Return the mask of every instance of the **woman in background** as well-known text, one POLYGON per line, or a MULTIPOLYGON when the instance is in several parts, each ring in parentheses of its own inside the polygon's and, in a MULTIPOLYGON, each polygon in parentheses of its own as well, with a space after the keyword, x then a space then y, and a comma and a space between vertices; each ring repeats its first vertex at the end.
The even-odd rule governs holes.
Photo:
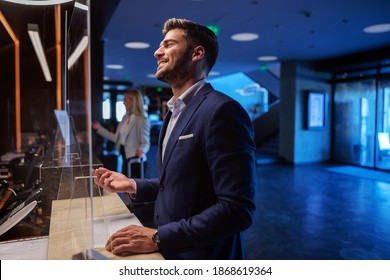
POLYGON ((99 121, 93 121, 92 128, 96 130, 99 135, 117 144, 116 147, 122 156, 123 162, 122 169, 122 173, 133 178, 141 178, 141 167, 139 163, 142 159, 144 166, 144 171, 145 173, 147 159, 146 154, 149 150, 150 146, 150 122, 145 113, 143 97, 140 91, 136 90, 130 90, 124 93, 124 104, 126 108, 126 114, 118 125, 116 133, 111 132, 102 126, 99 121), (129 160, 131 164, 131 174, 128 174, 127 169, 129 160))

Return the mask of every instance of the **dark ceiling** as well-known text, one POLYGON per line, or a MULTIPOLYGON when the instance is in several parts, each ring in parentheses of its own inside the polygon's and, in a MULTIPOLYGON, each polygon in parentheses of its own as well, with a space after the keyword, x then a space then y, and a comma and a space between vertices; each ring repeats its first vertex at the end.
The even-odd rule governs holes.
MULTIPOLYGON (((323 66, 332 66, 337 57, 353 57, 353 62, 380 59, 390 59, 390 32, 374 34, 364 33, 363 29, 370 25, 390 23, 390 0, 357 0, 351 1, 329 0, 276 0, 270 1, 258 0, 107 0, 92 0, 92 26, 99 31, 92 34, 104 41, 104 64, 121 64, 125 67, 120 70, 103 69, 104 74, 110 82, 130 82, 137 86, 145 85, 152 86, 164 85, 153 77, 157 65, 153 54, 162 39, 161 29, 165 20, 172 17, 190 19, 208 25, 215 25, 219 27, 220 54, 213 71, 223 75, 239 72, 251 72, 266 68, 277 69, 280 62, 286 60, 320 61, 323 66), (249 42, 237 42, 230 39, 232 35, 241 32, 257 33, 260 38, 249 42), (150 47, 146 49, 129 49, 124 47, 125 43, 130 41, 150 43, 150 47), (277 62, 261 62, 256 59, 260 56, 278 56, 277 62)), ((32 47, 27 34, 27 23, 33 21, 41 26, 49 26, 48 21, 53 19, 53 9, 20 5, 1 1, 0 8, 22 40, 22 47, 32 47)), ((0 28, 0 44, 2 46, 12 43, 4 28, 0 28)), ((54 42, 46 40, 46 51, 53 47, 54 42)), ((66 8, 73 3, 61 4, 66 8)), ((45 36, 44 27, 41 36, 45 36)))
MULTIPOLYGON (((105 76, 111 81, 130 81, 137 85, 161 85, 155 78, 146 78, 150 74, 154 75, 156 68, 156 61, 153 54, 162 39, 161 29, 165 20, 171 17, 190 19, 208 25, 219 25, 220 56, 213 70, 223 75, 241 71, 248 72, 259 70, 264 64, 256 59, 260 56, 278 56, 278 62, 285 60, 324 60, 346 55, 390 47, 390 32, 375 34, 369 34, 362 32, 365 27, 377 24, 390 23, 390 0, 356 0, 352 1, 328 0, 276 0, 270 1, 260 0, 135 0, 121 0, 101 38, 105 41, 105 64, 123 64, 124 68, 120 70, 104 69, 105 76), (230 37, 237 32, 251 32, 259 34, 258 40, 248 42, 234 42, 230 37), (146 42, 150 44, 150 49, 128 49, 123 46, 127 41, 146 42)), ((389 50, 386 58, 390 57, 389 50)))

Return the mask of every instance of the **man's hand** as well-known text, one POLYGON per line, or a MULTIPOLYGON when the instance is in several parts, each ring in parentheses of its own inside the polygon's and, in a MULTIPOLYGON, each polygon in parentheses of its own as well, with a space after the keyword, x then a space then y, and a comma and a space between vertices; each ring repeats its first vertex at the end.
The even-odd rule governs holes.
POLYGON ((126 192, 131 195, 135 195, 135 190, 134 181, 128 178, 124 175, 120 173, 112 171, 102 167, 95 170, 93 176, 97 176, 94 180, 95 184, 102 187, 108 191, 112 193, 122 192, 126 192))
POLYGON ((111 236, 109 240, 107 241, 105 249, 111 252, 116 255, 127 255, 137 253, 150 253, 155 252, 159 250, 157 246, 154 243, 152 239, 153 234, 157 231, 155 229, 135 225, 131 225, 119 230, 111 236))

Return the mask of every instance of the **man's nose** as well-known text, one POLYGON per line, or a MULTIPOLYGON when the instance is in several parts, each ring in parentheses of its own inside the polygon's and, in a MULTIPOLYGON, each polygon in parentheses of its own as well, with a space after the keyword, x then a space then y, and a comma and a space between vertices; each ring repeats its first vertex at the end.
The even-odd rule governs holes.
POLYGON ((157 49, 154 53, 154 57, 157 58, 161 56, 162 56, 163 52, 162 53, 162 48, 161 47, 157 49))

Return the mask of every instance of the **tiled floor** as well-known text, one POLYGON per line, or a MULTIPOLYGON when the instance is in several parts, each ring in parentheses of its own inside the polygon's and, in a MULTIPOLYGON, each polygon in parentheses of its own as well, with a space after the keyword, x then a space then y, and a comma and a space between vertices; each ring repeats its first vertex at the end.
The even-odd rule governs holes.
POLYGON ((312 166, 269 165, 261 165, 257 167, 257 180, 256 199, 257 209, 253 225, 244 234, 246 245, 246 259, 261 259, 304 260, 317 259, 321 260, 360 259, 390 259, 390 182, 385 181, 361 178, 357 176, 345 175, 328 171, 329 165, 324 164, 312 166))

